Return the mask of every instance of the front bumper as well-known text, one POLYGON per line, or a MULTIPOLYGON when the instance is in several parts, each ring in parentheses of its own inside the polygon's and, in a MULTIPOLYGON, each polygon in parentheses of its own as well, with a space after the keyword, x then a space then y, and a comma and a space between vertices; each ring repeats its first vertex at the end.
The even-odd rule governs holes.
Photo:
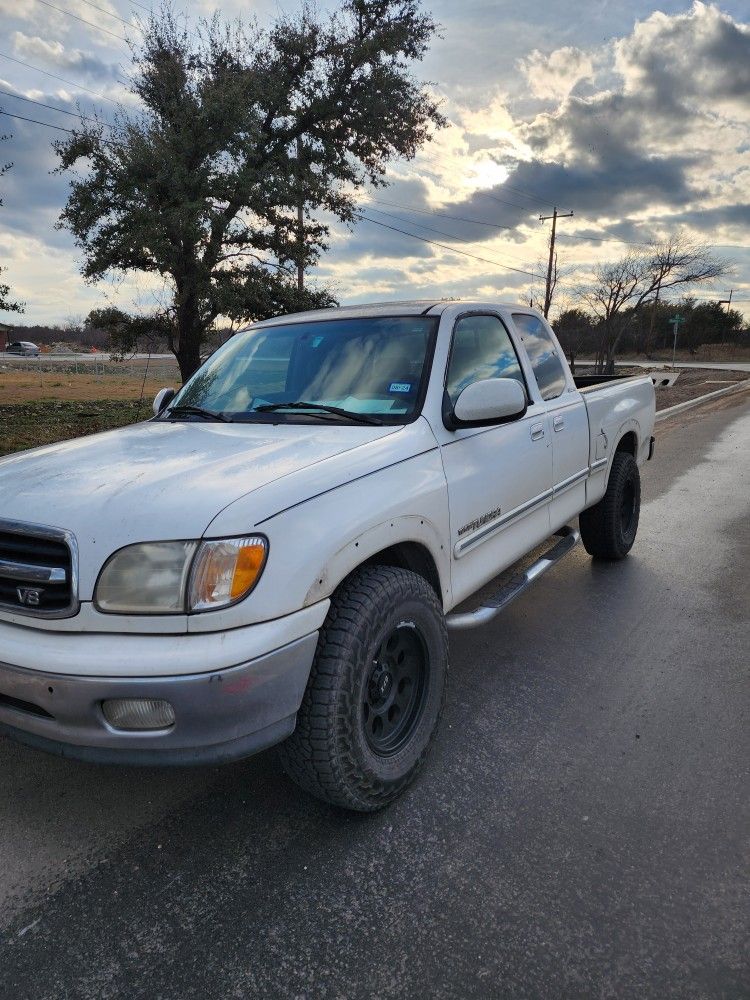
POLYGON ((247 756, 284 739, 293 731, 314 655, 318 634, 316 630, 271 652, 227 669, 186 675, 137 677, 103 677, 45 672, 0 662, 0 732, 27 744, 65 756, 96 762, 142 765, 213 764, 247 756), (104 719, 101 702, 113 698, 165 699, 174 707, 175 723, 166 730, 132 731, 115 729, 104 719))

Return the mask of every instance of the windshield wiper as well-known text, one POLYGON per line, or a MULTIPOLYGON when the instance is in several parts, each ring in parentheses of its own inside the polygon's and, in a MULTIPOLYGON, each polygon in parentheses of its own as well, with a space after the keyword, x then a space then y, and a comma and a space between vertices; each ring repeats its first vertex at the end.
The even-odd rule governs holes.
POLYGON ((199 416, 207 419, 225 422, 232 422, 230 418, 221 413, 200 407, 189 405, 179 405, 174 407, 168 408, 167 413, 168 418, 174 415, 190 415, 199 416))
POLYGON ((383 421, 377 417, 369 414, 354 412, 335 406, 303 401, 290 401, 292 402, 269 403, 258 405, 252 412, 271 412, 286 409, 320 411, 352 420, 358 422, 376 425, 382 425, 383 421))

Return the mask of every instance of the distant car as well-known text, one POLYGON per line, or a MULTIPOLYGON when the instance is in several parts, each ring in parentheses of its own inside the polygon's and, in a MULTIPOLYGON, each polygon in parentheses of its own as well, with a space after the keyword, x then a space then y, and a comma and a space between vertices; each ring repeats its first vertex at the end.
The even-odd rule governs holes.
POLYGON ((6 353, 24 356, 37 357, 40 355, 40 348, 32 342, 27 342, 19 341, 10 343, 6 347, 6 353))

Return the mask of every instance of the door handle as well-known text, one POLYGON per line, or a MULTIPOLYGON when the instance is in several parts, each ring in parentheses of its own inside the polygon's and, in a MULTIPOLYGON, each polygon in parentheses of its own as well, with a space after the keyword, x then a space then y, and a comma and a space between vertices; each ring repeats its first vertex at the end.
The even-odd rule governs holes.
POLYGON ((564 417, 560 415, 556 415, 553 419, 553 427, 556 432, 561 431, 565 426, 565 422, 564 417))
POLYGON ((539 423, 531 425, 530 430, 530 435, 532 440, 535 441, 540 439, 544 437, 544 427, 543 423, 539 423))

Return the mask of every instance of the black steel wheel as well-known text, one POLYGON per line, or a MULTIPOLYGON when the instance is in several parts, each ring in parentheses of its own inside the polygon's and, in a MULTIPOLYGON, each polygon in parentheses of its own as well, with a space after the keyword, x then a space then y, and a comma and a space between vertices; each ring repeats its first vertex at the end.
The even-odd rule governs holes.
POLYGON ((420 717, 427 691, 429 676, 429 656, 425 642, 416 624, 411 621, 402 621, 385 637, 378 650, 365 686, 362 708, 364 729, 368 744, 375 754, 385 757, 398 753, 408 742, 420 717))
POLYGON ((638 466, 633 456, 626 452, 617 452, 613 457, 606 493, 600 502, 580 514, 579 521, 582 540, 587 552, 595 557, 612 560, 623 559, 633 546, 638 528, 640 508, 640 478, 638 466))
POLYGON ((388 566, 372 566, 359 568, 338 589, 321 632, 310 678, 298 715, 296 730, 280 749, 286 772, 304 789, 330 803, 359 811, 374 811, 389 803, 410 784, 425 760, 436 731, 443 704, 447 669, 447 634, 441 602, 431 585, 415 572, 388 566))

